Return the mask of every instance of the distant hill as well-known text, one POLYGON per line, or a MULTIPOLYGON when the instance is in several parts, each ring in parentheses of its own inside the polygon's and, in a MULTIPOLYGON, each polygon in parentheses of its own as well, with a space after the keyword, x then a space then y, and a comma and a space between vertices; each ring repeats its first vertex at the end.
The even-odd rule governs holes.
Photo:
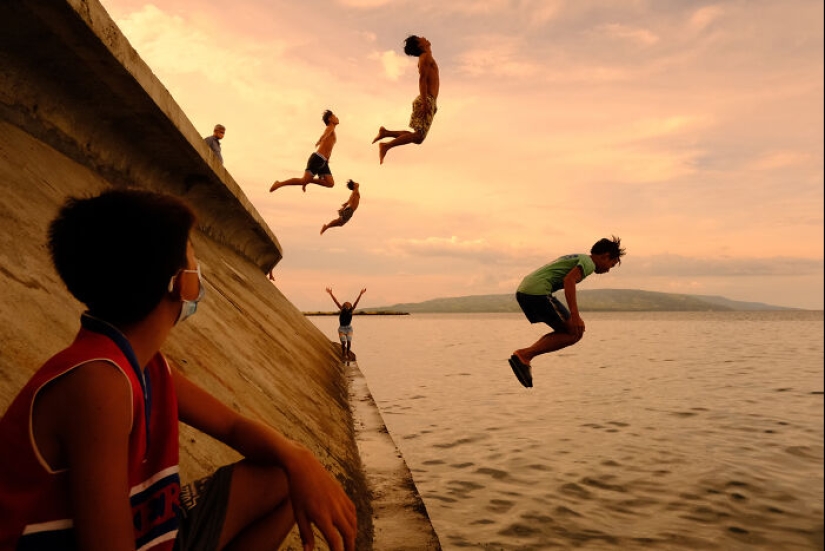
MULTIPOLYGON (((577 290, 578 303, 581 311, 742 311, 765 310, 790 310, 792 309, 761 303, 736 301, 718 296, 690 295, 626 289, 577 290)), ((520 310, 513 294, 498 294, 440 298, 417 303, 404 303, 376 308, 365 308, 364 312, 387 311, 417 313, 502 313, 519 312, 520 310)), ((555 295, 564 303, 564 292, 559 292, 555 295)))

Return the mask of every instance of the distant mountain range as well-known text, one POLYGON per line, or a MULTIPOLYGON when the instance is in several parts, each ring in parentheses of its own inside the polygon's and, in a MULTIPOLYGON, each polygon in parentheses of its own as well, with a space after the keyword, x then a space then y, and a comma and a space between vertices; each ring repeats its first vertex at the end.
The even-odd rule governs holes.
MULTIPOLYGON (((581 311, 745 311, 768 310, 794 310, 789 308, 761 303, 736 301, 719 296, 689 295, 626 289, 577 290, 578 305, 581 311)), ((440 298, 417 303, 403 303, 377 308, 363 308, 364 313, 375 312, 443 313, 498 313, 521 312, 513 294, 498 294, 440 298)), ((554 295, 564 303, 564 292, 560 291, 554 295)))

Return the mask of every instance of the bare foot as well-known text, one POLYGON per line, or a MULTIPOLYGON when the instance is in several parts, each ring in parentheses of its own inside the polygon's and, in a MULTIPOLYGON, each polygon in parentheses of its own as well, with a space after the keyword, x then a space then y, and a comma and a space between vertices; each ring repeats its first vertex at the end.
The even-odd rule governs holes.
POLYGON ((386 130, 382 125, 379 129, 378 135, 376 136, 372 142, 373 144, 377 141, 382 139, 386 137, 386 130))
POLYGON ((306 191, 306 188, 308 184, 309 183, 306 183, 302 185, 302 190, 305 194, 306 191))
POLYGON ((328 227, 325 223, 322 227, 321 232, 320 230, 320 235, 324 235, 323 234, 328 228, 328 227))
POLYGON ((281 187, 281 183, 279 181, 275 181, 270 188, 270 190, 268 191, 272 192, 276 190, 280 187, 281 187))
POLYGON ((387 144, 383 143, 379 143, 379 158, 380 164, 383 164, 384 158, 386 154, 388 149, 387 144))

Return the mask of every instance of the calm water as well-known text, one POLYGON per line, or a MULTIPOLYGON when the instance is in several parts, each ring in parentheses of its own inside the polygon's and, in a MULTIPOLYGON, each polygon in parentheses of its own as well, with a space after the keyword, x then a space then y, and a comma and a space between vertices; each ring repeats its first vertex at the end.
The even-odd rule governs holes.
MULTIPOLYGON (((823 549, 823 316, 821 312, 767 313, 586 313, 587 333, 577 346, 533 360, 534 389, 521 388, 506 361, 513 349, 532 343, 543 331, 516 314, 365 316, 356 316, 353 348, 387 425, 410 468, 444 549, 524 550, 553 549, 771 550, 823 549)), ((335 341, 337 317, 310 318, 335 341)))

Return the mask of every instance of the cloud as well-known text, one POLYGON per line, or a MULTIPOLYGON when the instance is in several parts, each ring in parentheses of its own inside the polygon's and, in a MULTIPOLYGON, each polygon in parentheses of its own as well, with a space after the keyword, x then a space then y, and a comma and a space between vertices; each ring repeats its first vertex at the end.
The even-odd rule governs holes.
POLYGON ((689 20, 689 27, 695 31, 701 31, 705 29, 715 21, 722 17, 724 10, 721 6, 705 6, 695 11, 691 16, 689 20))
POLYGON ((812 160, 810 155, 797 151, 773 151, 762 154, 745 168, 756 171, 785 169, 789 167, 803 165, 808 163, 812 160))
POLYGON ((390 4, 393 0, 336 0, 339 4, 345 7, 359 9, 368 9, 379 8, 390 4))
POLYGON ((653 32, 647 29, 630 27, 625 25, 614 23, 599 26, 597 29, 601 32, 615 38, 632 42, 640 45, 647 46, 655 44, 659 41, 659 36, 653 32))
POLYGON ((740 277, 776 277, 821 276, 825 270, 825 263, 822 259, 781 257, 759 258, 741 258, 717 256, 699 257, 687 257, 676 255, 655 255, 644 257, 628 257, 623 260, 621 268, 624 276, 643 276, 688 278, 705 277, 721 278, 740 277))
POLYGON ((413 63, 408 57, 399 55, 394 50, 389 50, 382 52, 374 52, 368 56, 371 59, 378 59, 384 71, 385 76, 392 81, 397 81, 407 70, 413 63))
POLYGON ((519 50, 518 40, 510 37, 496 36, 480 40, 485 46, 468 50, 459 55, 458 61, 459 71, 469 76, 474 77, 492 76, 500 78, 527 78, 538 75, 541 71, 540 65, 522 56, 519 50))
POLYGON ((384 250, 387 254, 415 257, 437 257, 466 260, 486 264, 510 263, 514 258, 523 261, 524 257, 536 256, 535 251, 529 251, 516 245, 492 243, 483 238, 468 240, 463 240, 455 236, 447 237, 429 237, 422 239, 389 239, 384 250))

